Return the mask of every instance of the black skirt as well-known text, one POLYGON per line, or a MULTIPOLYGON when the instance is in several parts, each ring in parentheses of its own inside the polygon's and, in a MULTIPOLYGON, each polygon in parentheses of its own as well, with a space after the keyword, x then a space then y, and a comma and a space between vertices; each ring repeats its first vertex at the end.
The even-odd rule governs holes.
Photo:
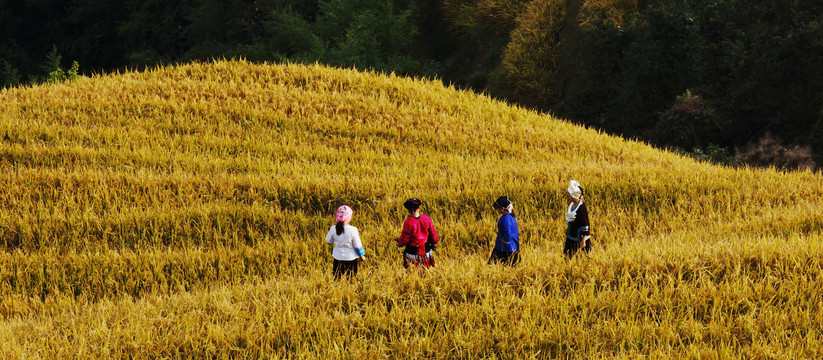
POLYGON ((582 250, 587 253, 591 252, 592 246, 592 241, 590 237, 586 242, 586 246, 581 249, 579 245, 580 243, 579 241, 575 241, 567 239, 565 243, 563 252, 566 257, 570 259, 579 251, 577 250, 582 250))
POLYGON ((357 274, 358 266, 358 261, 357 259, 350 261, 343 261, 334 259, 333 264, 333 274, 336 279, 340 279, 342 275, 346 275, 349 278, 357 274))
POLYGON ((494 264, 501 263, 505 265, 512 266, 516 265, 519 261, 519 251, 509 252, 500 251, 496 250, 493 250, 489 259, 488 264, 494 264))

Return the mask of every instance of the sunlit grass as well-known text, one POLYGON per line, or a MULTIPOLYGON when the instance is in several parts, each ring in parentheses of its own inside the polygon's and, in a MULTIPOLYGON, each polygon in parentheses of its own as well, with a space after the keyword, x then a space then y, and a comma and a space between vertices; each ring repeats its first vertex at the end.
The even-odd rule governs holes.
POLYGON ((823 315, 821 237, 823 188, 820 174, 752 169, 732 169, 701 163, 430 81, 303 65, 255 65, 238 61, 222 61, 76 80, 72 82, 0 91, 0 316, 0 356, 13 358, 190 357, 319 357, 539 358, 554 357, 818 358, 821 353, 823 315), (435 269, 423 275, 403 270, 394 242, 406 213, 401 203, 409 196, 420 197, 443 238, 435 269), (349 204, 370 256, 353 282, 334 282, 330 275, 331 259, 322 239, 332 222, 332 210, 341 204, 349 204), (583 183, 597 246, 591 255, 566 262, 562 257, 564 190, 570 178, 583 183), (489 203, 504 193, 513 198, 522 236, 523 262, 514 270, 485 265, 497 222, 489 203))

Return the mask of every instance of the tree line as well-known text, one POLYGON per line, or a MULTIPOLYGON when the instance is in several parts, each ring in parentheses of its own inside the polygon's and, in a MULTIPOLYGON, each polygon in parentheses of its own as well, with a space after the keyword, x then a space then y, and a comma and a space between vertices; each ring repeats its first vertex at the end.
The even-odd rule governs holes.
POLYGON ((252 61, 281 61, 314 62, 416 76, 432 77, 614 133, 720 161, 788 167, 807 166, 813 158, 823 165, 823 5, 815 0, 266 0, 146 0, 102 1, 0 0, 0 86, 10 86, 69 78, 80 73, 97 73, 214 58, 242 57, 252 61))

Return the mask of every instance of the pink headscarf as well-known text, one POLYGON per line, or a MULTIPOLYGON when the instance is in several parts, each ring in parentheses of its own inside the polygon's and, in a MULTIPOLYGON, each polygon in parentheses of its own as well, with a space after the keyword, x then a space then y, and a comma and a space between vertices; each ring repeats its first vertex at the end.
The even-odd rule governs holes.
POLYGON ((337 209, 335 218, 337 221, 344 222, 351 220, 353 214, 353 210, 349 207, 345 205, 342 205, 337 209))

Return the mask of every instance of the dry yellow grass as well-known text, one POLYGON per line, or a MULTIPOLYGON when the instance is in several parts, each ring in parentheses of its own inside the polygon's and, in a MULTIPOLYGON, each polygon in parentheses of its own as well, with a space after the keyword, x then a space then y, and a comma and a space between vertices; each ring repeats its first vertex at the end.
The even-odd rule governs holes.
POLYGON ((432 82, 309 65, 255 65, 240 61, 223 61, 75 80, 71 82, 0 91, 0 319, 0 358, 187 358, 191 357, 302 358, 543 358, 547 357, 620 358, 819 358, 823 353, 823 253, 821 237, 823 187, 819 173, 727 168, 705 164, 432 82), (410 196, 420 197, 443 237, 437 267, 423 277, 403 270, 393 241, 405 216, 401 201, 410 196), (331 211, 344 202, 356 208, 353 224, 359 228, 371 258, 353 282, 334 282, 330 275, 331 260, 321 238, 332 224, 331 211), (597 247, 590 256, 567 261, 561 257, 565 185, 573 177, 585 186, 597 247), (484 265, 497 221, 490 202, 503 193, 515 200, 525 260, 514 270, 484 265))

